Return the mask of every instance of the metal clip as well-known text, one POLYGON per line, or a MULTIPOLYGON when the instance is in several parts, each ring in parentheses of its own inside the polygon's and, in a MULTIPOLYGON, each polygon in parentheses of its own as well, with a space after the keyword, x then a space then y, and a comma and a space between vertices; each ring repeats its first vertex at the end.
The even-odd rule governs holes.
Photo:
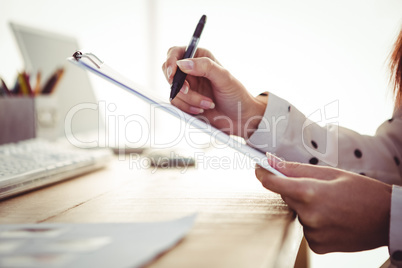
POLYGON ((77 61, 82 58, 84 57, 88 59, 95 65, 100 69, 104 62, 97 57, 97 56, 92 53, 83 53, 80 51, 76 51, 73 55, 73 56, 77 61), (94 61, 96 60, 92 59, 95 58, 98 62, 98 63, 94 61))

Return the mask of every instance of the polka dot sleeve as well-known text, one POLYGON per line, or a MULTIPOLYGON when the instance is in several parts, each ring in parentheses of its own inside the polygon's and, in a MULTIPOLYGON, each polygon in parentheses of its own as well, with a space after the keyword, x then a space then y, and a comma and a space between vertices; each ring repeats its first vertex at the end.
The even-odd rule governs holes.
POLYGON ((253 134, 248 141, 249 144, 264 152, 270 152, 289 161, 294 161, 313 164, 333 166, 371 177, 392 184, 402 184, 401 173, 402 134, 402 111, 397 111, 391 120, 385 121, 378 129, 375 136, 366 136, 345 128, 334 125, 321 126, 311 121, 292 105, 288 102, 271 93, 270 92, 266 110, 257 130, 253 134))

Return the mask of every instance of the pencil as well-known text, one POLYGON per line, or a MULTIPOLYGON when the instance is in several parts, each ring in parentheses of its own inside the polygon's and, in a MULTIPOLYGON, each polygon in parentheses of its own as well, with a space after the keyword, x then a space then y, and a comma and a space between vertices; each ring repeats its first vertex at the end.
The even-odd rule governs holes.
POLYGON ((39 70, 36 77, 36 83, 34 89, 34 95, 39 95, 41 92, 40 81, 41 83, 41 73, 39 70))
POLYGON ((43 88, 42 92, 40 93, 45 94, 51 94, 54 90, 61 78, 64 72, 64 68, 60 68, 55 71, 55 72, 49 79, 43 88))
POLYGON ((2 78, 0 78, 1 82, 1 86, 3 94, 4 95, 10 95, 11 93, 6 84, 2 78))
POLYGON ((22 94, 25 95, 30 95, 29 92, 28 86, 25 80, 24 74, 22 73, 18 73, 18 81, 20 88, 22 94))

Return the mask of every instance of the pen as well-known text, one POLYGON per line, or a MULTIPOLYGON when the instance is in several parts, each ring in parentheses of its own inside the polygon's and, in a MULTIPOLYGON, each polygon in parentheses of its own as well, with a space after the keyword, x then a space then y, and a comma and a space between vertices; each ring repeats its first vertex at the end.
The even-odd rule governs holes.
POLYGON ((30 81, 30 74, 26 72, 24 72, 25 83, 27 84, 28 90, 30 95, 32 96, 33 94, 33 92, 30 81))
POLYGON ((21 87, 20 85, 18 75, 14 86, 10 91, 12 95, 19 95, 21 92, 21 87))
POLYGON ((62 68, 58 68, 55 73, 49 78, 47 82, 43 88, 41 93, 44 94, 51 94, 60 80, 64 72, 64 69, 62 68))
MULTIPOLYGON (((203 15, 200 20, 195 30, 192 38, 187 48, 183 57, 183 59, 189 58, 193 57, 196 51, 199 40, 205 24, 206 22, 206 15, 203 15)), ((182 72, 178 67, 175 76, 174 74, 173 82, 171 86, 170 102, 171 101, 176 97, 183 85, 186 78, 186 73, 182 72)))
POLYGON ((7 96, 11 94, 6 84, 3 79, 0 78, 1 82, 1 83, 0 87, 2 92, 1 93, 0 95, 7 96))
POLYGON ((22 93, 23 94, 21 95, 32 96, 32 89, 30 83, 30 78, 29 74, 24 71, 18 74, 18 80, 20 93, 22 93))
POLYGON ((26 82, 25 75, 24 73, 19 73, 18 76, 18 81, 22 95, 27 95, 29 96, 30 94, 28 86, 26 82))
POLYGON ((33 90, 34 94, 35 95, 39 95, 41 92, 40 84, 41 82, 41 73, 39 70, 36 77, 36 84, 33 90))

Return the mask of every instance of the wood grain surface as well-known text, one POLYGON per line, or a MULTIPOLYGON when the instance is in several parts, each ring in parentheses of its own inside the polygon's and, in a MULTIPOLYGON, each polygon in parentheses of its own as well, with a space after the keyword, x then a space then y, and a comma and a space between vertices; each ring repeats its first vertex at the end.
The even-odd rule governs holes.
POLYGON ((170 220, 197 212, 197 217, 194 227, 182 241, 147 265, 151 267, 293 267, 302 236, 302 231, 293 213, 278 195, 264 189, 255 177, 253 168, 218 167, 200 164, 195 167, 183 168, 158 168, 146 167, 144 158, 126 156, 114 159, 105 169, 91 173, 0 202, 0 223, 36 223, 49 222, 72 223, 103 222, 141 222, 170 220))

